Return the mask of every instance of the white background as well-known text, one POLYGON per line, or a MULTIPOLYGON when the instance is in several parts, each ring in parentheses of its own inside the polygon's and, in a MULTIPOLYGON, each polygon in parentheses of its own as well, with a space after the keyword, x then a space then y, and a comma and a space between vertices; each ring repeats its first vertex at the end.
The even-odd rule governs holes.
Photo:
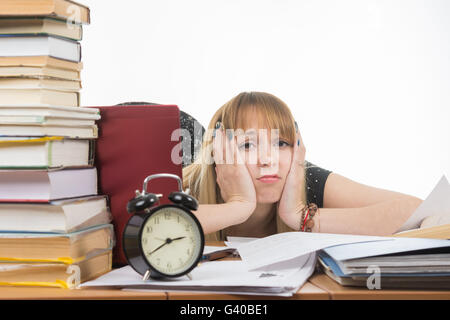
POLYGON ((307 160, 361 183, 413 195, 425 199, 443 174, 450 176, 450 1, 424 0, 343 0, 339 1, 325 0, 162 0, 158 1, 130 0, 78 0, 91 8, 91 24, 84 27, 84 38, 82 42, 84 65, 82 99, 83 106, 106 106, 128 101, 144 101, 177 105, 206 126, 217 109, 241 91, 265 91, 276 95, 289 105, 299 125, 307 151, 307 160))

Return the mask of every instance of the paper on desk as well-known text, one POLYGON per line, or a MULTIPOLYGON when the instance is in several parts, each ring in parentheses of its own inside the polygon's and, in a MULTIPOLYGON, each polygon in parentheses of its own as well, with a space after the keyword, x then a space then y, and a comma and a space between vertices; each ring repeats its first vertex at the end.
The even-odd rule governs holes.
POLYGON ((260 238, 248 237, 243 237, 227 236, 227 241, 225 241, 226 246, 235 248, 236 247, 241 244, 246 243, 259 239, 260 238))
POLYGON ((245 261, 251 270, 258 268, 293 259, 297 257, 336 245, 361 242, 374 241, 385 241, 391 239, 386 237, 350 235, 320 233, 298 232, 284 232, 242 244, 236 247, 243 261, 245 261))
POLYGON ((279 265, 275 268, 263 268, 253 271, 248 271, 245 262, 239 260, 207 262, 199 265, 191 272, 192 280, 188 280, 187 276, 163 281, 152 280, 142 281, 142 276, 137 273, 129 266, 114 270, 94 280, 81 284, 81 287, 108 287, 176 291, 219 292, 226 292, 238 294, 252 294, 256 295, 261 294, 265 295, 290 296, 294 293, 304 284, 314 271, 316 256, 315 254, 309 254, 279 265))
POLYGON ((400 232, 412 229, 419 228, 421 223, 426 217, 434 215, 443 215, 450 216, 450 185, 444 174, 440 180, 429 195, 413 213, 410 217, 404 224, 397 232, 400 232))
POLYGON ((206 245, 204 246, 203 255, 204 255, 219 251, 221 251, 225 249, 236 249, 235 247, 231 247, 217 246, 206 246, 206 245))
POLYGON ((376 256, 392 254, 413 251, 429 249, 430 250, 440 248, 450 248, 450 240, 432 239, 410 238, 390 238, 390 240, 382 243, 376 242, 356 243, 345 245, 329 247, 323 250, 335 260, 342 260, 357 259, 376 256))

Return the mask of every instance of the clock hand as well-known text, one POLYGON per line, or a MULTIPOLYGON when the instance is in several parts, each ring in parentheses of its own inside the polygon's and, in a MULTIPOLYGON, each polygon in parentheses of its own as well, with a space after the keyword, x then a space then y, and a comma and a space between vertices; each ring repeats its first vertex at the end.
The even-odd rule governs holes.
POLYGON ((172 241, 179 240, 180 240, 187 237, 183 236, 182 237, 178 237, 173 239, 169 238, 166 239, 164 243, 149 253, 150 256, 152 254, 166 245, 172 242, 172 241))
POLYGON ((166 245, 172 241, 167 241, 171 239, 167 239, 166 242, 161 245, 149 253, 150 256, 152 254, 166 245))
POLYGON ((185 238, 185 236, 176 238, 172 239, 169 238, 165 239, 164 239, 157 237, 154 238, 161 241, 164 241, 170 243, 171 241, 178 240, 185 238))

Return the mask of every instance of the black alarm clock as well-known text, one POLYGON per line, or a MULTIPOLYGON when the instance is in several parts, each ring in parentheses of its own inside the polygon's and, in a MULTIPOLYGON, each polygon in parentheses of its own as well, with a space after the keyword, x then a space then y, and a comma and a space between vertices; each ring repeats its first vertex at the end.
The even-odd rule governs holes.
POLYGON ((142 192, 136 191, 136 196, 127 203, 127 211, 133 215, 126 224, 123 235, 123 246, 125 255, 130 266, 146 280, 150 277, 156 279, 173 278, 186 275, 190 278, 189 272, 196 267, 202 256, 204 248, 204 237, 203 230, 198 220, 191 211, 197 210, 198 206, 197 200, 182 190, 182 180, 176 175, 163 173, 149 176, 144 180, 142 192), (156 178, 172 178, 178 181, 179 191, 172 192, 168 197, 172 204, 158 205, 162 194, 147 193, 147 185, 149 181, 156 178))

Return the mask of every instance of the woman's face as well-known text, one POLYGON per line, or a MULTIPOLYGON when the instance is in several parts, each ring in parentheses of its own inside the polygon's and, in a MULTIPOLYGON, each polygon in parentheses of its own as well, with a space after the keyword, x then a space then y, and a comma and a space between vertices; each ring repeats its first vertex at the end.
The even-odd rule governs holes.
POLYGON ((281 197, 287 175, 290 169, 293 148, 286 139, 278 136, 277 130, 273 130, 266 128, 259 128, 256 120, 250 120, 248 123, 249 128, 245 130, 245 134, 237 134, 237 145, 239 149, 241 157, 244 161, 252 179, 255 187, 257 200, 258 203, 275 203, 279 201, 281 197))

